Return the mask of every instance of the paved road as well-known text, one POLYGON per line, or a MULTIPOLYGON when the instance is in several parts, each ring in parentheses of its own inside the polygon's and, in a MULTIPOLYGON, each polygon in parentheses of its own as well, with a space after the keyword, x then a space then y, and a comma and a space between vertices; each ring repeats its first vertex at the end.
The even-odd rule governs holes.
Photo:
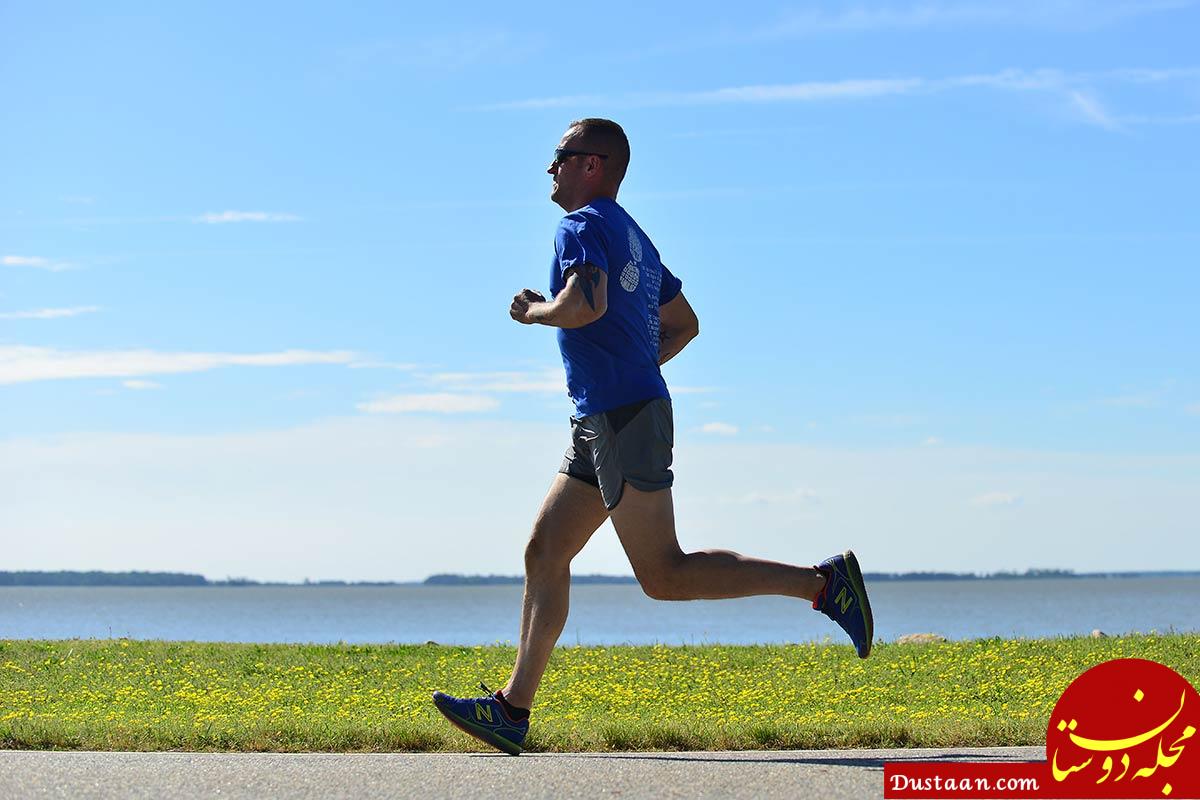
POLYGON ((531 754, 515 758, 498 754, 265 754, 0 751, 0 798, 254 798, 490 798, 516 797, 531 798, 779 798, 818 797, 832 799, 882 797, 882 767, 884 760, 1043 760, 1043 747, 993 748, 875 750, 531 754))

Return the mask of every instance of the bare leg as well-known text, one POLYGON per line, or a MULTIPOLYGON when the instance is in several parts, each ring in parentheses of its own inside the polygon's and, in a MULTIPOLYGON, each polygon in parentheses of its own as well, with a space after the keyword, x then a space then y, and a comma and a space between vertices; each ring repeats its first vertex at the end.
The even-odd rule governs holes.
POLYGON ((653 598, 668 600, 714 599, 772 594, 790 596, 808 600, 814 599, 826 583, 817 569, 746 557, 730 551, 714 550, 684 553, 677 542, 671 489, 649 492, 638 490, 626 483, 619 505, 611 513, 614 526, 637 577, 645 592, 653 598))
POLYGON ((565 624, 569 610, 570 563, 608 516, 598 489, 577 479, 558 473, 538 514, 525 554, 526 576, 520 638, 515 666, 509 682, 502 690, 505 699, 517 707, 530 708, 551 654, 565 624))

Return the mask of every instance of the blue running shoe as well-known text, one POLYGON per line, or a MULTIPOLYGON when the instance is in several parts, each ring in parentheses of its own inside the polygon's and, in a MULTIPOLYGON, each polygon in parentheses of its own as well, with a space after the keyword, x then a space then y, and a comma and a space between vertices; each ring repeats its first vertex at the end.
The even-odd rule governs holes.
POLYGON ((849 634, 860 658, 865 659, 870 655, 873 637, 873 618, 862 574, 856 556, 848 549, 844 554, 831 557, 814 567, 826 576, 826 585, 814 600, 812 607, 830 618, 849 634))
POLYGON ((519 755, 522 751, 521 745, 528 733, 529 719, 517 721, 510 718, 493 692, 481 683, 480 687, 488 696, 477 698, 457 698, 439 691, 433 692, 433 701, 438 710, 453 724, 466 733, 511 755, 519 755))

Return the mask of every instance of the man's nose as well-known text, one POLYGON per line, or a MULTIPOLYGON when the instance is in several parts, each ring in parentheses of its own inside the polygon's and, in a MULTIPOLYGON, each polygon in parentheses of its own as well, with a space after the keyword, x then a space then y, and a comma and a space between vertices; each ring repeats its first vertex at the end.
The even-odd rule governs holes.
POLYGON ((547 174, 551 174, 552 175, 556 174, 558 165, 552 161, 547 170, 547 174))

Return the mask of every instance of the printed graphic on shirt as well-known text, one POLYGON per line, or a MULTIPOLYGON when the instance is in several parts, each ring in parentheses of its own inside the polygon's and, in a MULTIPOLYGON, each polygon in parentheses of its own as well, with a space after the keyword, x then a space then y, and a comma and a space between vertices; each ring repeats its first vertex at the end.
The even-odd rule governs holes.
POLYGON ((651 341, 656 348, 660 340, 660 323, 659 302, 662 279, 662 273, 661 269, 647 271, 647 323, 651 341))
POLYGON ((642 247, 640 238, 637 232, 633 226, 628 226, 627 230, 628 234, 629 245, 631 256, 634 262, 639 264, 642 260, 642 247))
POLYGON ((639 283, 641 270, 639 266, 642 259, 642 248, 640 238, 631 224, 627 229, 629 248, 632 260, 627 263, 619 277, 619 283, 624 290, 631 293, 636 290, 639 283))
POLYGON ((632 292, 637 288, 640 277, 640 271, 638 267, 634 262, 630 261, 624 268, 619 278, 620 285, 626 292, 632 292))

